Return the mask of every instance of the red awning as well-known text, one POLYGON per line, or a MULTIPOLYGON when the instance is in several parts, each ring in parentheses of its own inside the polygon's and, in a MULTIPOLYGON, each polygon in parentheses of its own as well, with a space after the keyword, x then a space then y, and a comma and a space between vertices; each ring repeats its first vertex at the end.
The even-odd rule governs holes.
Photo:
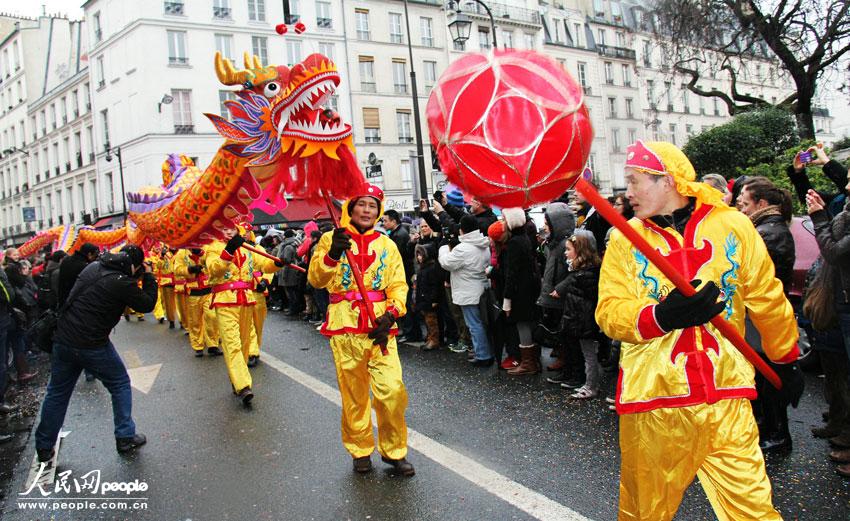
POLYGON ((104 217, 95 222, 92 227, 99 230, 102 229, 110 228, 114 229, 123 225, 124 218, 123 215, 114 215, 112 216, 104 217))
POLYGON ((286 208, 273 215, 270 215, 263 211, 258 209, 253 210, 253 225, 266 225, 287 223, 291 226, 305 224, 312 220, 322 221, 330 219, 326 206, 320 203, 313 203, 300 199, 290 199, 286 208))

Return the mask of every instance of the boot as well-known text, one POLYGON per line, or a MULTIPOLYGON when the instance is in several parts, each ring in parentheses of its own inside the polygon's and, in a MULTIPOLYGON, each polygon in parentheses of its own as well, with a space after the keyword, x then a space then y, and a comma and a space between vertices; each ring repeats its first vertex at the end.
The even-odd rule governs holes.
POLYGON ((30 371, 28 363, 26 358, 26 354, 22 352, 14 354, 14 359, 17 375, 17 380, 19 385, 24 384, 33 379, 38 373, 37 371, 30 371))
POLYGON ((555 361, 547 366, 546 369, 548 371, 558 371, 562 370, 565 365, 566 355, 566 351, 564 346, 557 346, 553 348, 553 354, 557 357, 555 361))
POLYGON ((828 440, 831 445, 838 448, 850 448, 850 428, 845 427, 845 428, 840 435, 833 437, 828 440))
POLYGON ((826 426, 811 428, 812 433, 815 437, 827 439, 838 436, 849 422, 848 413, 850 413, 850 403, 848 403, 847 382, 847 368, 846 355, 824 351, 821 355, 822 364, 824 372, 824 389, 829 408, 828 412, 825 416, 826 426))
POLYGON ((535 346, 531 345, 530 346, 520 345, 520 349, 521 361, 519 366, 515 368, 507 370, 507 374, 513 376, 518 376, 530 374, 537 374, 539 371, 539 352, 535 351, 535 346), (537 362, 534 360, 536 354, 538 358, 537 362))
POLYGON ((542 347, 539 345, 534 344, 532 348, 534 354, 533 359, 534 364, 535 362, 536 369, 535 373, 541 373, 543 369, 541 359, 542 347))

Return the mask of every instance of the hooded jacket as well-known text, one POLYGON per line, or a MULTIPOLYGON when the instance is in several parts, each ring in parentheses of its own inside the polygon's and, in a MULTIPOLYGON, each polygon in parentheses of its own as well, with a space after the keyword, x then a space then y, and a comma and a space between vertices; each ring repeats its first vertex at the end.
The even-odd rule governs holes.
POLYGON ((796 256, 794 240, 788 225, 776 208, 775 211, 752 216, 752 220, 759 234, 764 241, 769 255, 775 267, 775 277, 782 282, 785 294, 789 294, 791 287, 796 256))
POLYGON ((826 210, 817 211, 811 215, 816 234, 816 238, 821 254, 827 262, 836 267, 839 275, 840 287, 836 289, 836 302, 842 304, 850 304, 850 200, 845 205, 844 210, 830 220, 826 210))
POLYGON ((441 266, 450 273, 452 296, 453 303, 460 306, 467 305, 477 305, 487 283, 487 278, 485 271, 490 262, 489 239, 478 230, 461 235, 459 239, 460 243, 450 250, 448 245, 441 246, 438 259, 441 266))
POLYGON ((78 348, 87 349, 103 348, 109 341, 109 334, 119 321, 126 307, 145 313, 152 311, 157 301, 157 284, 153 275, 147 272, 142 275, 142 288, 138 285, 139 279, 130 276, 130 261, 128 256, 122 253, 116 254, 106 253, 98 260, 89 264, 80 274, 75 285, 68 296, 68 306, 62 312, 54 338, 55 342, 78 348))
POLYGON ((295 236, 283 239, 285 240, 276 248, 277 256, 287 264, 282 271, 279 280, 279 286, 297 286, 300 281, 299 271, 287 265, 298 263, 298 257, 297 252, 300 244, 299 239, 295 236))
POLYGON ((537 309, 535 305, 540 289, 540 282, 539 269, 534 254, 534 250, 524 225, 510 231, 511 235, 505 246, 504 266, 501 266, 504 273, 504 283, 503 300, 511 300, 509 320, 513 322, 523 322, 535 320, 537 309))
POLYGON ((575 215, 567 204, 557 202, 547 205, 545 215, 550 227, 550 235, 547 242, 546 261, 542 279, 540 295, 537 304, 546 308, 561 309, 564 302, 549 295, 566 276, 568 271, 564 258, 566 241, 575 231, 575 215))
POLYGON ((76 282, 79 275, 89 263, 86 257, 79 250, 72 255, 67 256, 60 262, 59 271, 58 304, 61 306, 67 298, 76 282))

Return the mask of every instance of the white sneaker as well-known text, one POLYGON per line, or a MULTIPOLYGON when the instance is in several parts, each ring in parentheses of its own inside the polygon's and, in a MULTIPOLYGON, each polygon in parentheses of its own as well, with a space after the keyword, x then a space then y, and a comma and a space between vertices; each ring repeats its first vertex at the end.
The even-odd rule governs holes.
POLYGON ((578 389, 572 394, 571 393, 570 398, 582 400, 587 399, 591 399, 596 397, 598 393, 589 389, 587 386, 583 386, 578 389))

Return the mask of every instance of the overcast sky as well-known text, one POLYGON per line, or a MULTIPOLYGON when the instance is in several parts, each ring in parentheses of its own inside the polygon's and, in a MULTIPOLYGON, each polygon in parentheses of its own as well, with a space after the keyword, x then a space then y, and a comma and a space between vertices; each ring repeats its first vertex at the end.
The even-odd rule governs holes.
MULTIPOLYGON (((33 17, 40 15, 44 9, 49 14, 64 14, 73 19, 82 19, 83 12, 81 7, 85 1, 81 0, 0 0, 0 13, 10 13, 33 17)), ((850 96, 836 92, 837 85, 833 86, 822 86, 821 91, 826 93, 823 97, 831 113, 835 118, 833 122, 833 131, 837 136, 850 135, 850 96)))

